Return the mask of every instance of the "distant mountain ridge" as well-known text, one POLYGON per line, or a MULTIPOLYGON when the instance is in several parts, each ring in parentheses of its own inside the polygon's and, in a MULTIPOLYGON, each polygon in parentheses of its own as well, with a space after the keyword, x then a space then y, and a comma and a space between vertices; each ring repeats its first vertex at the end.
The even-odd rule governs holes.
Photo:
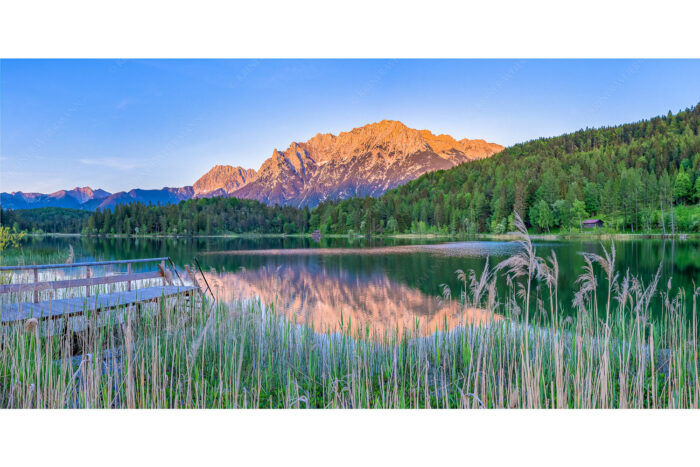
POLYGON ((0 206, 4 209, 29 209, 49 207, 67 208, 89 210, 112 208, 117 205, 138 202, 145 204, 170 204, 194 197, 194 189, 190 186, 179 188, 167 188, 150 190, 134 189, 127 192, 110 193, 101 189, 94 190, 89 187, 77 187, 71 190, 62 190, 49 194, 16 192, 8 193, 0 193, 0 206))
POLYGON ((194 190, 192 186, 185 186, 187 187, 175 188, 165 187, 161 189, 134 189, 127 192, 120 192, 113 194, 106 198, 95 208, 100 209, 112 208, 117 205, 139 202, 143 204, 174 204, 184 200, 194 197, 194 190))
POLYGON ((62 190, 49 194, 16 192, 0 194, 0 205, 5 209, 28 209, 44 207, 56 207, 93 210, 101 201, 110 196, 111 194, 101 189, 94 190, 89 187, 76 187, 71 190, 62 190))
POLYGON ((145 204, 170 204, 192 198, 215 197, 233 197, 253 199, 272 205, 313 206, 330 199, 345 199, 357 196, 379 196, 389 190, 429 172, 451 168, 463 163, 489 157, 503 150, 503 146, 482 140, 456 139, 448 135, 436 135, 427 130, 412 129, 398 121, 384 120, 337 134, 318 134, 304 143, 292 142, 285 151, 275 150, 257 171, 228 165, 216 165, 191 186, 150 190, 136 189, 112 194, 100 189, 94 190, 89 187, 78 187, 49 194, 16 192, 0 194, 0 206, 5 209, 28 209, 44 207, 60 207, 90 210, 112 208, 117 205, 138 202, 145 204))

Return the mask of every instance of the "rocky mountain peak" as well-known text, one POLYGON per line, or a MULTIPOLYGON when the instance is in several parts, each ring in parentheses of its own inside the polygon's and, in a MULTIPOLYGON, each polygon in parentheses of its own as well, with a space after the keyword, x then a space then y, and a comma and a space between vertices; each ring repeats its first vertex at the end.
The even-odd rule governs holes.
POLYGON ((269 203, 301 205, 314 205, 326 199, 343 198, 368 195, 377 196, 388 190, 430 171, 449 168, 467 161, 490 156, 502 150, 502 146, 480 140, 456 140, 450 135, 435 135, 429 131, 411 129, 400 121, 385 120, 375 123, 371 123, 337 135, 319 133, 304 143, 292 142, 286 151, 274 150, 272 156, 263 163, 254 180, 230 194, 239 197, 256 199, 269 203))
POLYGON ((242 187, 256 178, 256 171, 253 169, 245 169, 238 166, 236 167, 228 165, 216 165, 193 184, 194 194, 198 197, 205 196, 210 193, 221 190, 228 194, 242 187))

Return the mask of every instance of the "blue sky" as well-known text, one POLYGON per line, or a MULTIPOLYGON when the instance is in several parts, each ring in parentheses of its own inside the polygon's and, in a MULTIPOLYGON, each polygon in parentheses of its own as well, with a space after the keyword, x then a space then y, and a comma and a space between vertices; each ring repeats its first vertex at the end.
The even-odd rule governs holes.
POLYGON ((367 123, 388 119, 401 120, 410 127, 450 134, 457 138, 480 138, 507 145, 543 136, 552 136, 579 129, 630 122, 689 107, 700 102, 700 60, 0 60, 0 191, 48 192, 85 185, 110 191, 190 185, 215 164, 228 164, 257 169, 275 148, 286 149, 292 141, 305 141, 317 133, 345 131, 367 123))

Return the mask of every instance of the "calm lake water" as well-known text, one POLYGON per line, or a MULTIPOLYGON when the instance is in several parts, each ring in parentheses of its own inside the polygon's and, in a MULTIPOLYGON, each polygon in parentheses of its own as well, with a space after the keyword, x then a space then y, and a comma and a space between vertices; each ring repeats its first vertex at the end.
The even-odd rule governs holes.
MULTIPOLYGON (((321 326, 336 326, 341 317, 374 324, 379 327, 391 326, 397 321, 418 317, 434 325, 457 317, 458 311, 455 306, 438 299, 442 294, 441 284, 449 284, 454 297, 458 297, 462 287, 454 271, 474 269, 479 275, 488 256, 492 266, 518 250, 514 243, 495 241, 462 241, 434 243, 396 239, 323 239, 318 243, 310 239, 288 238, 231 239, 217 238, 182 239, 129 239, 45 237, 29 239, 23 248, 36 252, 64 251, 68 256, 68 246, 73 245, 76 261, 141 258, 170 256, 179 268, 198 259, 214 292, 223 299, 258 298, 290 316, 302 320, 308 319, 321 326)), ((660 290, 665 290, 671 277, 673 290, 683 286, 691 299, 694 279, 698 283, 700 268, 700 240, 683 240, 640 239, 616 241, 617 257, 616 268, 622 275, 627 270, 649 282, 661 264, 660 290)), ((599 241, 534 241, 539 256, 547 256, 552 249, 557 255, 560 267, 559 296, 563 308, 570 311, 577 278, 582 273, 583 259, 580 252, 603 253, 599 241)), ((467 321, 484 319, 479 310, 471 310, 466 317, 467 321)), ((500 281, 498 293, 504 293, 505 281, 500 281)))

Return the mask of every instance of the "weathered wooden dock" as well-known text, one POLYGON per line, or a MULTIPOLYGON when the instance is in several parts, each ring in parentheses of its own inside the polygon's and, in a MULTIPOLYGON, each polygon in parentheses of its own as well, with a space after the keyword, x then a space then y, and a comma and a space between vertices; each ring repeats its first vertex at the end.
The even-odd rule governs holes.
POLYGON ((22 274, 32 273, 34 282, 4 284, 0 286, 0 294, 32 292, 32 300, 0 304, 0 324, 8 324, 34 318, 39 320, 52 319, 108 310, 151 302, 182 295, 192 297, 194 293, 201 293, 199 286, 190 269, 185 267, 193 285, 186 285, 174 268, 180 283, 176 285, 173 280, 172 275, 166 266, 166 261, 172 263, 168 257, 142 259, 61 264, 14 266, 0 267, 0 271, 10 271, 22 274), (84 277, 47 281, 39 281, 39 271, 43 270, 85 268, 84 277), (53 292, 48 300, 40 300, 39 292, 74 288, 85 287, 85 296, 68 298, 52 299, 53 292), (113 265, 126 266, 126 273, 106 276, 93 277, 93 268, 113 265), (126 290, 92 295, 91 287, 100 285, 126 283, 126 290), (158 263, 158 270, 132 273, 131 268, 134 263, 158 263), (131 289, 135 282, 148 279, 162 279, 162 285, 131 289))

